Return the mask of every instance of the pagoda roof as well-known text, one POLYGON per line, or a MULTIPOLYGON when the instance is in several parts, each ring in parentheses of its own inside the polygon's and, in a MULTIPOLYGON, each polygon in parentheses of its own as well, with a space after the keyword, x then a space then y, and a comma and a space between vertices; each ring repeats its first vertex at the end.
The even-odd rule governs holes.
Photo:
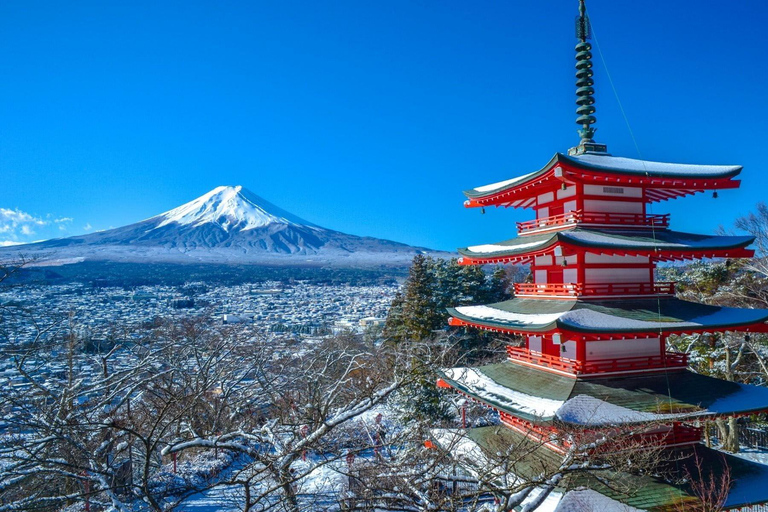
POLYGON ((649 195, 647 199, 653 201, 666 199, 709 189, 728 188, 738 187, 739 182, 731 179, 741 172, 743 166, 733 165, 700 165, 657 162, 593 153, 571 156, 557 152, 542 169, 510 179, 463 191, 469 199, 467 206, 478 206, 501 203, 517 207, 531 205, 514 201, 514 196, 520 192, 529 191, 533 188, 539 188, 549 182, 557 187, 562 181, 598 182, 604 184, 611 182, 619 184, 648 187, 650 189, 669 189, 669 191, 649 195))
POLYGON ((503 262, 512 262, 525 263, 535 256, 550 252, 558 245, 566 246, 574 251, 582 251, 606 254, 620 254, 653 255, 655 259, 665 260, 686 259, 705 257, 751 257, 754 251, 743 249, 754 241, 754 237, 746 236, 725 236, 692 234, 661 229, 657 230, 643 229, 639 230, 597 229, 575 227, 570 229, 542 234, 527 235, 496 243, 478 245, 457 249, 464 258, 463 264, 479 264, 503 262))
POLYGON ((443 369, 438 372, 444 382, 460 392, 489 406, 517 417, 536 423, 559 421, 568 424, 584 426, 601 426, 615 424, 635 424, 662 421, 676 421, 706 417, 729 416, 768 410, 768 388, 726 381, 691 372, 687 370, 668 372, 665 378, 650 374, 582 379, 576 379, 509 361, 472 368, 466 367, 443 369))
MULTIPOLYGON (((768 502, 768 486, 764 485, 768 477, 768 466, 700 445, 669 452, 669 472, 676 484, 661 477, 648 474, 633 474, 611 470, 600 472, 601 479, 588 472, 569 473, 560 483, 547 502, 554 509, 591 511, 604 510, 642 510, 656 512, 680 510, 682 503, 689 503, 694 510, 700 500, 685 482, 688 475, 698 476, 699 470, 706 474, 722 475, 727 466, 733 483, 723 506, 728 509, 768 502), (616 507, 620 503, 627 508, 616 507)), ((488 426, 459 431, 434 430, 433 437, 445 450, 461 444, 474 446, 462 446, 465 452, 479 455, 480 461, 462 460, 462 465, 486 463, 484 467, 478 465, 477 470, 487 472, 498 453, 519 453, 526 454, 515 459, 513 466, 516 476, 531 480, 546 472, 552 472, 562 465, 563 456, 519 432, 503 426, 488 426)))
POLYGON ((553 332, 558 331, 585 334, 595 338, 643 333, 666 334, 714 331, 760 331, 767 327, 764 322, 768 321, 768 310, 724 307, 690 302, 671 297, 659 298, 592 300, 546 299, 528 299, 516 298, 488 305, 462 306, 448 309, 449 315, 465 324, 490 330, 516 334, 553 332))

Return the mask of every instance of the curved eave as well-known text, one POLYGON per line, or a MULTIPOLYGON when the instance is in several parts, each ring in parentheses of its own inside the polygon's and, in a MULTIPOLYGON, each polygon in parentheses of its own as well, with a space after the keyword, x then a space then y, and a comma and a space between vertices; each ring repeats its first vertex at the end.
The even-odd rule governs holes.
POLYGON ((568 323, 559 321, 541 325, 513 325, 467 317, 457 313, 451 313, 453 308, 449 308, 450 317, 448 322, 450 326, 459 327, 471 327, 490 332, 519 336, 531 334, 544 334, 561 333, 567 336, 571 334, 586 340, 603 340, 617 338, 654 336, 665 335, 699 334, 709 332, 720 332, 724 331, 762 333, 768 332, 768 325, 765 321, 743 324, 725 324, 717 325, 673 327, 625 329, 616 328, 600 330, 575 326, 568 323))
POLYGON ((597 254, 636 256, 647 256, 656 261, 674 261, 707 258, 751 258, 755 251, 745 248, 754 241, 754 237, 723 237, 719 236, 705 237, 667 231, 660 231, 652 235, 660 238, 644 240, 636 233, 636 239, 607 232, 583 230, 577 229, 557 232, 546 235, 538 235, 538 239, 531 243, 526 241, 537 235, 528 236, 494 244, 481 245, 457 249, 460 255, 459 264, 468 265, 510 263, 528 264, 537 256, 552 254, 556 247, 562 247, 564 255, 585 252, 597 254), (485 251, 481 252, 472 249, 481 247, 498 247, 502 250, 485 251), (683 237, 677 241, 671 241, 673 236, 683 237))
POLYGON ((491 399, 475 391, 475 389, 449 377, 442 371, 438 369, 436 372, 439 377, 437 383, 438 387, 449 388, 479 403, 496 410, 505 412, 534 423, 549 423, 556 419, 555 414, 537 415, 522 411, 516 408, 512 408, 502 401, 491 399))
POLYGON ((738 188, 741 181, 732 179, 741 172, 742 166, 705 166, 651 162, 607 156, 591 155, 572 157, 558 153, 540 170, 520 177, 464 191, 466 198, 465 207, 501 206, 519 208, 532 207, 535 203, 535 196, 541 192, 559 187, 562 182, 574 182, 642 187, 646 189, 646 201, 651 202, 671 199, 708 190, 738 188), (601 165, 600 161, 607 162, 601 165))
POLYGON ((691 181, 720 180, 733 178, 741 172, 743 166, 735 165, 706 165, 671 163, 648 161, 608 155, 587 154, 571 156, 559 153, 555 156, 559 162, 580 169, 629 176, 637 176, 645 178, 667 179, 691 181))
POLYGON ((516 335, 557 333, 570 334, 585 340, 596 340, 613 338, 728 331, 749 332, 768 332, 768 310, 711 306, 674 299, 644 299, 639 301, 591 302, 563 301, 559 304, 543 300, 541 308, 550 308, 550 313, 525 313, 531 304, 537 304, 536 299, 513 299, 496 305, 448 308, 449 325, 473 327, 488 331, 516 335), (527 304, 523 309, 519 304, 527 304), (639 316, 644 311, 645 317, 639 316))
POLYGON ((740 416, 768 410, 768 388, 730 382, 686 371, 671 373, 666 383, 651 375, 618 376, 596 379, 573 379, 518 365, 508 361, 474 368, 454 368, 439 370, 438 387, 452 389, 490 407, 533 422, 550 422, 555 420, 568 424, 596 427, 617 424, 638 424, 650 422, 740 416))
POLYGON ((480 319, 465 315, 454 308, 447 308, 450 317, 448 322, 450 326, 459 327, 473 327, 487 331, 513 335, 523 335, 533 333, 540 333, 545 334, 557 331, 557 322, 535 323, 522 323, 498 322, 491 321, 484 319, 480 319))

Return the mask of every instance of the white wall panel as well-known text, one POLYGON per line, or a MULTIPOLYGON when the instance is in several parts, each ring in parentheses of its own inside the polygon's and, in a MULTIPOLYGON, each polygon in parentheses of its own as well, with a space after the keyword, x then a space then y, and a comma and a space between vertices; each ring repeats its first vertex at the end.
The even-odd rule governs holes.
POLYGON ((658 338, 644 338, 642 339, 612 340, 600 341, 592 341, 586 342, 586 360, 610 359, 630 357, 655 356, 660 355, 660 343, 658 338))
POLYGON ((642 268, 615 268, 595 269, 587 268, 585 271, 585 283, 644 283, 650 281, 650 273, 648 269, 642 268))
POLYGON ((594 195, 610 197, 642 198, 642 189, 637 187, 623 187, 608 185, 584 185, 584 195, 594 195))
POLYGON ((585 212, 598 213, 634 213, 639 214, 643 213, 643 206, 642 202, 626 201, 616 201, 589 199, 585 199, 584 204, 584 208, 585 212))

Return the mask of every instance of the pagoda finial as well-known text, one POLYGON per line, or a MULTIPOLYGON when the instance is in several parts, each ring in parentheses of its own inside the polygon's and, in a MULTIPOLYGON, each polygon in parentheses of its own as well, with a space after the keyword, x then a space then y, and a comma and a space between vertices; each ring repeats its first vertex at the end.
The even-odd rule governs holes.
POLYGON ((576 36, 579 41, 576 46, 576 83, 577 107, 576 112, 578 116, 576 121, 581 127, 578 131, 581 138, 579 146, 570 150, 568 154, 581 154, 585 152, 599 152, 603 153, 607 150, 605 145, 595 143, 593 137, 597 129, 592 126, 596 121, 595 114, 594 84, 592 66, 591 44, 587 42, 591 35, 591 29, 589 19, 586 10, 585 0, 579 0, 579 15, 576 20, 576 36))

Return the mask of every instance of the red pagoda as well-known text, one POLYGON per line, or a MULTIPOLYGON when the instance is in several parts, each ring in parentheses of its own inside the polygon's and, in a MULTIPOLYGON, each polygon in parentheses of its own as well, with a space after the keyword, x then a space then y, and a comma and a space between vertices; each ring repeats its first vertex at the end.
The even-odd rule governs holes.
MULTIPOLYGON (((672 164, 610 156, 605 145, 594 142, 595 108, 588 20, 581 0, 576 49, 577 106, 580 144, 566 153, 556 153, 542 169, 515 178, 465 191, 467 208, 498 206, 533 209, 536 219, 517 224, 517 238, 459 249, 461 265, 506 264, 530 265, 532 283, 514 284, 514 298, 505 302, 449 309, 451 326, 465 326, 508 335, 519 341, 507 347, 507 360, 486 366, 443 369, 437 386, 453 390, 496 411, 504 428, 486 427, 466 430, 465 435, 480 446, 518 443, 521 436, 538 438, 553 454, 564 450, 556 432, 573 426, 595 429, 652 422, 663 425, 647 435, 648 444, 660 442, 681 461, 695 452, 697 458, 727 463, 734 481, 724 505, 726 510, 752 507, 768 500, 768 467, 706 448, 702 442, 702 420, 739 416, 768 410, 768 388, 729 382, 694 373, 687 368, 687 355, 667 350, 667 337, 681 334, 731 332, 767 332, 768 311, 711 306, 676 299, 674 282, 657 282, 654 278, 657 263, 708 258, 745 258, 753 256, 751 237, 702 235, 671 231, 669 214, 651 214, 651 204, 696 193, 739 187, 740 166, 672 164)), ((604 485, 589 486, 591 491, 631 510, 674 510, 681 503, 696 504, 697 497, 687 485, 645 475, 636 494, 623 496, 604 485)), ((563 482, 555 494, 563 499, 573 489, 563 482)))

